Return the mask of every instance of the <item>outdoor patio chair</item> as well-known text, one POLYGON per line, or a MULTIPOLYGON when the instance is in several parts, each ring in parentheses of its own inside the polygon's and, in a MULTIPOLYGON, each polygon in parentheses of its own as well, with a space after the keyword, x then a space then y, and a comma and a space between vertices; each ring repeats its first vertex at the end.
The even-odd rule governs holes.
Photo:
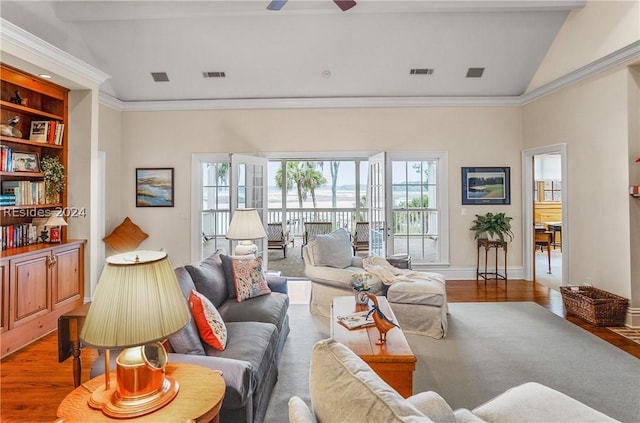
POLYGON ((287 246, 293 241, 290 237, 289 232, 284 229, 284 225, 281 223, 268 223, 267 233, 268 237, 268 249, 281 249, 285 258, 287 253, 287 246))
POLYGON ((354 254, 355 256, 359 250, 369 252, 369 222, 356 222, 355 230, 352 236, 352 243, 354 254))

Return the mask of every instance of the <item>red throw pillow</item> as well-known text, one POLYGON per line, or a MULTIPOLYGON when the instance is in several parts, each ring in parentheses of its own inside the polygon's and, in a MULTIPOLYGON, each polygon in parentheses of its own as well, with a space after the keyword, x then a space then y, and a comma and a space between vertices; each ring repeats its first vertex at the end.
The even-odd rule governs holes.
POLYGON ((193 289, 189 296, 189 305, 201 337, 206 343, 217 349, 222 351, 226 348, 227 336, 227 332, 226 327, 218 311, 212 303, 204 296, 193 289))

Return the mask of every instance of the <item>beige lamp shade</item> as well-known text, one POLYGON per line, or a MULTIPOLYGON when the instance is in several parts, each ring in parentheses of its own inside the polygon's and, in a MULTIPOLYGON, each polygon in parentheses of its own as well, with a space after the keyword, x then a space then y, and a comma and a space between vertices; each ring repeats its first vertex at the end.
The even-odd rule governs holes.
POLYGON ((51 215, 46 222, 44 226, 66 226, 68 225, 64 218, 58 214, 51 214, 51 215))
POLYGON ((226 239, 237 240, 250 240, 263 238, 267 237, 264 226, 256 209, 252 208, 242 208, 234 210, 229 228, 226 234, 226 239))
POLYGON ((190 321, 190 313, 178 283, 174 270, 165 252, 155 251, 134 251, 109 257, 106 261, 81 333, 81 337, 85 343, 97 348, 123 348, 136 346, 164 339, 182 329, 190 321))

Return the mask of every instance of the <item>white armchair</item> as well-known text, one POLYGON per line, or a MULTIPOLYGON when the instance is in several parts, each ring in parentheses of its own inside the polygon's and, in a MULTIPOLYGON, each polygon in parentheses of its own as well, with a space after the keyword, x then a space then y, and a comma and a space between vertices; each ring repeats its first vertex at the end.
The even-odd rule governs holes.
MULTIPOLYGON (((303 257, 305 264, 305 274, 311 281, 311 296, 309 305, 311 313, 328 317, 330 316, 332 300, 334 296, 342 296, 351 294, 354 290, 350 287, 353 273, 365 273, 362 264, 362 258, 353 255, 349 232, 344 229, 339 229, 328 234, 322 235, 317 235, 309 240, 303 248, 303 257)), ((382 288, 382 283, 375 275, 370 281, 370 291, 377 294, 382 288)))

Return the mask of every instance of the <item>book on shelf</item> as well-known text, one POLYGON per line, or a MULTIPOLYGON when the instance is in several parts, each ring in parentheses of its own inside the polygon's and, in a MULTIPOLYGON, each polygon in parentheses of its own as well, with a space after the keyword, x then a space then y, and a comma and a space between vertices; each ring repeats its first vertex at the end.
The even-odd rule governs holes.
POLYGON ((369 314, 369 310, 362 311, 353 313, 346 315, 337 316, 337 321, 348 329, 350 330, 355 329, 362 328, 374 325, 374 322, 372 318, 369 314))

